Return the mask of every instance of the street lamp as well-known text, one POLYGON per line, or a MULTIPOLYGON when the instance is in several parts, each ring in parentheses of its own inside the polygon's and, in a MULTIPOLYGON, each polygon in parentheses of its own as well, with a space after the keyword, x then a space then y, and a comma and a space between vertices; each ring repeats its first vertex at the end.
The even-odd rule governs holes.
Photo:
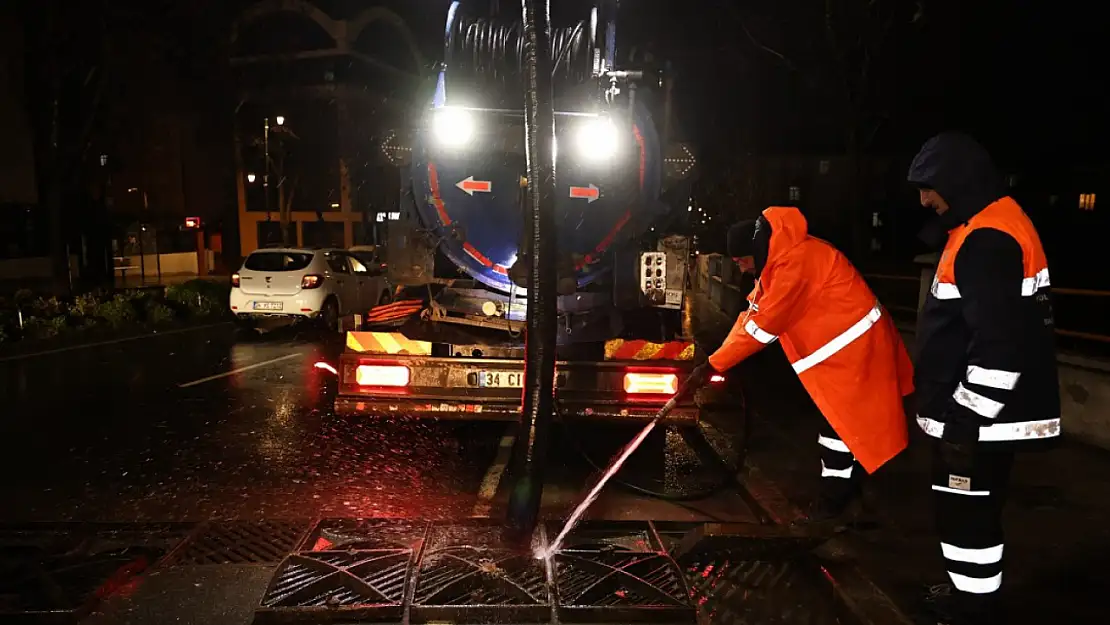
POLYGON ((256 180, 256 174, 252 172, 247 174, 246 177, 247 182, 253 184, 256 180))
POLYGON ((285 121, 285 120, 284 116, 279 115, 275 117, 276 124, 279 126, 283 126, 285 121))
MULTIPOLYGON (((146 229, 141 215, 139 222, 140 226, 139 238, 140 268, 141 282, 145 284, 145 261, 143 249, 143 233, 146 229)), ((149 210, 148 196, 146 190, 132 187, 127 190, 128 193, 141 193, 143 205, 143 214, 147 213, 149 210)), ((155 249, 157 273, 159 282, 161 282, 161 276, 160 255, 157 244, 157 229, 155 232, 155 249)))

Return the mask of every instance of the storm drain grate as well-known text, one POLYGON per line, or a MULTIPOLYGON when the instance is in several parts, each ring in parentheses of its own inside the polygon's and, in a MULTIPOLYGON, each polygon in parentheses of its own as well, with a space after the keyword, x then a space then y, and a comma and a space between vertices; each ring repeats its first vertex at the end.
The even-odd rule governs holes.
POLYGON ((272 581, 256 614, 256 623, 277 622, 285 623, 298 620, 317 622, 325 620, 397 620, 401 618, 413 552, 407 548, 386 550, 302 552, 293 554, 284 561, 272 581))
POLYGON ((833 587, 817 579, 815 570, 805 562, 793 560, 753 561, 735 561, 721 560, 691 565, 686 572, 694 598, 704 619, 716 625, 834 625, 839 623, 833 587))
POLYGON ((324 519, 309 534, 299 549, 307 551, 409 549, 417 552, 427 530, 427 523, 399 521, 386 519, 324 519))
POLYGON ((480 623, 493 622, 549 622, 551 618, 551 603, 545 564, 530 553, 505 548, 501 540, 501 528, 495 525, 472 524, 464 525, 433 526, 429 532, 423 555, 417 570, 411 609, 411 619, 416 622, 445 621, 480 623))
POLYGON ((628 607, 658 609, 663 608, 686 609, 689 604, 685 585, 674 561, 664 554, 625 552, 583 552, 565 551, 555 556, 555 583, 558 590, 559 604, 570 611, 582 611, 580 609, 628 607))
POLYGON ((0 528, 0 622, 18 621, 75 622, 94 608, 99 601, 124 588, 137 576, 154 564, 186 534, 183 526, 116 526, 75 524, 44 529, 26 528, 0 528))
POLYGON ((279 562, 300 543, 309 524, 302 521, 264 521, 260 522, 219 522, 205 525, 181 547, 178 554, 172 559, 175 566, 229 564, 269 564, 279 562))

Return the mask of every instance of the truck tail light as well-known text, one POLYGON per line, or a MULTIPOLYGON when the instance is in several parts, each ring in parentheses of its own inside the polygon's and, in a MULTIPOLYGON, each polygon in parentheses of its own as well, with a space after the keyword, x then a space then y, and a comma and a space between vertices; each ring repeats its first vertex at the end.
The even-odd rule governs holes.
POLYGON ((241 278, 239 273, 233 273, 230 279, 232 288, 240 288, 240 282, 241 278))
POLYGON ((624 389, 627 394, 640 394, 673 395, 678 391, 678 380, 677 375, 670 373, 626 373, 624 377, 624 389))
POLYGON ((410 371, 408 367, 396 365, 359 365, 355 371, 355 378, 358 385, 363 386, 388 387, 407 387, 410 381, 410 371))
POLYGON ((314 289, 320 287, 323 281, 323 276, 315 274, 310 274, 302 276, 301 289, 314 289))

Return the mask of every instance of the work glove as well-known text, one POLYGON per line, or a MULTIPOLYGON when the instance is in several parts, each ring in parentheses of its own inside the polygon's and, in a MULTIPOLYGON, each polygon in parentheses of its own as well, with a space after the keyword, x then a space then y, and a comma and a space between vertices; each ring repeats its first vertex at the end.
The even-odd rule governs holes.
POLYGON ((692 391, 704 385, 715 371, 708 361, 706 361, 696 366, 691 372, 686 381, 686 388, 692 391))

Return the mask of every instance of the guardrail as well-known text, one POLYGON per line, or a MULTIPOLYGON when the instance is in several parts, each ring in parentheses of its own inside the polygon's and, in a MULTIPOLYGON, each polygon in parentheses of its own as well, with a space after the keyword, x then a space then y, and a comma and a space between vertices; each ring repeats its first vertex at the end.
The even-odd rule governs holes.
MULTIPOLYGON (((699 259, 698 273, 701 278, 698 286, 708 293, 710 301, 726 314, 736 317, 746 306, 746 297, 752 287, 752 280, 744 276, 729 258, 714 254, 699 259)), ((884 307, 891 311, 917 315, 932 278, 932 269, 926 266, 919 276, 883 273, 867 273, 863 275, 877 292, 884 290, 877 288, 876 282, 913 283, 917 285, 917 305, 906 304, 909 297, 898 298, 879 293, 884 307)), ((1049 290, 1055 295, 1091 298, 1110 298, 1110 291, 1091 289, 1053 287, 1049 290)), ((1057 328, 1056 333, 1061 336, 1101 343, 1110 344, 1110 335, 1093 332, 1057 328)))
MULTIPOLYGON (((919 286, 919 300, 917 308, 898 304, 890 304, 884 300, 883 305, 890 310, 917 314, 923 302, 924 292, 924 282, 925 276, 914 276, 869 273, 863 275, 868 281, 876 280, 918 282, 919 286)), ((1064 295, 1101 298, 1110 297, 1110 291, 1060 287, 1050 287, 1050 292, 1054 295, 1064 295)), ((1057 335, 1104 343, 1110 343, 1110 336, 1104 334, 1056 328, 1057 335)))

